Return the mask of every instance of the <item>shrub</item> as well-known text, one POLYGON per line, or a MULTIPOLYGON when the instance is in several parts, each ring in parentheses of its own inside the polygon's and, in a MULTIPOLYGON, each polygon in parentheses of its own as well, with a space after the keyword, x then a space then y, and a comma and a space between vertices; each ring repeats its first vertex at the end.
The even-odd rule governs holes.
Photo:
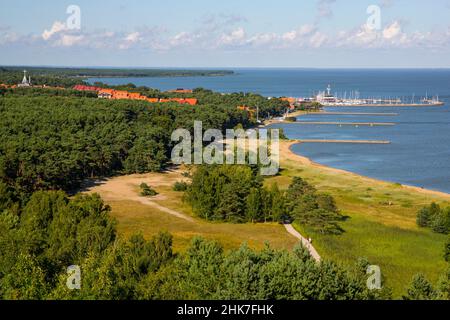
POLYGON ((430 212, 429 208, 425 207, 418 212, 417 217, 417 224, 418 226, 423 228, 425 227, 429 227, 431 218, 430 212))
POLYGON ((156 196, 158 193, 145 183, 142 183, 140 186, 140 191, 141 189, 140 195, 145 197, 149 197, 156 196))
POLYGON ((187 190, 188 186, 189 185, 185 182, 181 181, 182 182, 176 182, 173 187, 173 190, 179 192, 183 192, 187 190))
POLYGON ((432 203, 430 206, 422 208, 417 215, 417 225, 420 227, 428 227, 432 229, 436 233, 448 234, 450 230, 450 206, 444 209, 435 203, 432 203))

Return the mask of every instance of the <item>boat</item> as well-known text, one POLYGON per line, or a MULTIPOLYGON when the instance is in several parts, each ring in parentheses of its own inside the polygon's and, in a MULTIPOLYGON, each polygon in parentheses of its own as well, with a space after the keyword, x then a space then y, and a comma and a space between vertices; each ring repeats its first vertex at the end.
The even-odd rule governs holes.
POLYGON ((414 93, 410 102, 398 97, 378 98, 360 98, 360 93, 357 91, 352 91, 349 98, 347 98, 347 93, 345 93, 343 98, 339 98, 332 93, 331 85, 328 85, 326 91, 319 92, 313 99, 324 106, 345 106, 368 107, 405 107, 438 106, 443 106, 444 102, 440 101, 438 96, 429 99, 428 95, 417 103, 416 101, 414 93))

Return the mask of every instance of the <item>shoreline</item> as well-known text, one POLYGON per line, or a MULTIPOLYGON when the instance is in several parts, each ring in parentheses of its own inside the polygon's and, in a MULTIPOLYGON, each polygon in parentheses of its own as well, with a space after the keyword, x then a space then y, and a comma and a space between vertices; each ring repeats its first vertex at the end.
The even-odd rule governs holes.
MULTIPOLYGON (((280 155, 285 155, 288 160, 299 160, 304 165, 324 169, 332 173, 336 173, 363 179, 369 182, 378 184, 391 185, 396 183, 366 176, 353 172, 347 170, 339 169, 328 166, 315 162, 309 158, 299 155, 292 151, 292 146, 304 143, 300 140, 290 140, 287 142, 280 142, 280 155)), ((400 184, 399 186, 408 191, 412 191, 427 195, 431 195, 445 198, 450 201, 450 194, 442 191, 433 190, 405 184, 400 184)), ((316 112, 298 111, 292 113, 292 117, 299 117, 313 113, 319 114, 328 112, 323 109, 316 112)), ((273 120, 263 124, 265 128, 273 124, 280 123, 287 123, 284 121, 273 121, 273 120)))
MULTIPOLYGON (((299 161, 304 165, 324 169, 328 171, 333 173, 337 173, 360 178, 372 183, 390 185, 394 184, 396 183, 374 178, 365 176, 360 174, 345 170, 335 168, 328 166, 315 162, 309 158, 299 155, 292 151, 292 147, 295 145, 302 144, 302 142, 297 140, 290 140, 280 144, 280 153, 284 155, 289 160, 295 160, 299 161)), ((450 194, 442 191, 440 191, 422 188, 415 186, 401 184, 398 186, 409 191, 412 191, 427 195, 432 195, 441 197, 450 200, 450 194)))

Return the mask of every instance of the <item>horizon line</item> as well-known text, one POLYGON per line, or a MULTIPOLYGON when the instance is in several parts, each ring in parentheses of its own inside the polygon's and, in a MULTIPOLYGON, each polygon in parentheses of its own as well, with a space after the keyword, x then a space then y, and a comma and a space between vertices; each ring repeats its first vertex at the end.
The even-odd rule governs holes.
POLYGON ((401 66, 397 67, 391 66, 381 66, 377 67, 369 66, 344 66, 322 67, 290 66, 221 66, 209 67, 205 66, 201 67, 195 66, 128 66, 100 66, 102 65, 94 66, 72 65, 50 65, 42 64, 44 65, 12 64, 0 64, 0 67, 26 67, 37 68, 41 67, 48 68, 67 68, 104 69, 108 68, 115 69, 175 69, 184 70, 195 69, 206 70, 211 69, 220 71, 222 69, 420 69, 450 69, 450 66, 441 66, 437 67, 425 66, 401 66))

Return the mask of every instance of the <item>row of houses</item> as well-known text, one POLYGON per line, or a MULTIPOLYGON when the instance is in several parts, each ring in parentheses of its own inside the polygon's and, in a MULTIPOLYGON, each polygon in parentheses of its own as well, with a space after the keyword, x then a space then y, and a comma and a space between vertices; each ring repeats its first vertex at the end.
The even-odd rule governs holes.
POLYGON ((181 104, 197 105, 198 100, 194 98, 173 98, 165 99, 155 98, 151 98, 144 96, 139 93, 135 93, 122 90, 107 89, 98 87, 81 85, 77 85, 73 87, 74 90, 83 91, 94 91, 98 93, 98 97, 102 99, 127 100, 139 100, 146 101, 152 103, 160 103, 173 102, 181 104))

